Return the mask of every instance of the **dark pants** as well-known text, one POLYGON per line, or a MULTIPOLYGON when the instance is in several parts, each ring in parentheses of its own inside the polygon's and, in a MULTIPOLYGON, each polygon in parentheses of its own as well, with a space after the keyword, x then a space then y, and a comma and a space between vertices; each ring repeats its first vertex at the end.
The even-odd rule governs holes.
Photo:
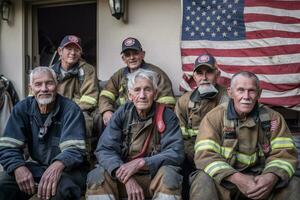
MULTIPOLYGON (((74 171, 63 172, 58 184, 57 188, 56 195, 51 198, 53 200, 79 200, 83 191, 85 190, 86 170, 72 170, 74 171)), ((16 182, 15 177, 10 175, 4 171, 0 173, 0 200, 23 200, 28 199, 31 197, 25 193, 21 192, 16 182)), ((26 167, 31 171, 35 181, 38 183, 42 175, 47 168, 36 165, 38 164, 30 163, 26 163, 26 167)))
POLYGON ((192 153, 190 154, 186 153, 184 162, 183 162, 181 167, 182 167, 183 184, 182 185, 182 194, 183 200, 188 200, 190 199, 189 195, 190 185, 190 176, 196 169, 193 158, 193 154, 192 153))

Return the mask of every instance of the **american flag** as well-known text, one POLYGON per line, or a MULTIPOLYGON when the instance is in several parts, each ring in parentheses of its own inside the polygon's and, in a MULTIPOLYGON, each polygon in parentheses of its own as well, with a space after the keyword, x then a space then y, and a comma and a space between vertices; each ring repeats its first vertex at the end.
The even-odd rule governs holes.
POLYGON ((235 72, 242 71, 250 71, 254 73, 259 77, 263 91, 259 102, 271 105, 288 107, 293 109, 300 110, 300 1, 251 0, 182 0, 182 36, 181 45, 182 67, 184 74, 181 84, 181 88, 188 91, 193 89, 195 85, 191 77, 193 69, 193 64, 198 55, 205 53, 211 53, 216 59, 221 72, 221 77, 219 81, 222 85, 228 86, 230 79, 235 72))

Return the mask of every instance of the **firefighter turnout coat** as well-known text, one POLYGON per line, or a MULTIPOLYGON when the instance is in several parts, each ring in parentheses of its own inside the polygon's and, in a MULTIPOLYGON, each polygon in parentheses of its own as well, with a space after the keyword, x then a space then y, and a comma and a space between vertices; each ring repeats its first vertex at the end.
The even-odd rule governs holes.
MULTIPOLYGON (((117 107, 125 103, 128 98, 127 93, 127 74, 130 73, 128 67, 125 67, 120 69, 116 72, 113 75, 108 81, 104 89, 101 91, 99 99, 99 107, 101 114, 107 111, 115 111, 117 107)), ((154 71, 158 74, 158 92, 156 98, 156 102, 160 103, 174 106, 176 102, 172 89, 172 84, 168 76, 158 67, 143 61, 141 68, 154 71)))
POLYGON ((227 104, 220 105, 207 114, 202 121, 200 126, 195 145, 195 155, 194 160, 197 168, 202 170, 212 177, 216 183, 221 183, 223 179, 239 171, 242 172, 256 168, 253 172, 260 171, 259 174, 272 173, 280 177, 278 184, 283 186, 287 184, 290 178, 294 175, 297 164, 297 152, 290 131, 287 126, 283 117, 278 113, 267 107, 257 104, 250 114, 244 119, 239 119, 234 109, 232 100, 227 104))
POLYGON ((51 68, 56 72, 58 80, 58 87, 57 89, 58 93, 72 100, 78 104, 83 111, 93 111, 97 107, 98 101, 99 91, 98 82, 95 70, 93 66, 82 60, 81 60, 67 72, 63 74, 61 70, 61 66, 60 62, 57 63, 51 68))

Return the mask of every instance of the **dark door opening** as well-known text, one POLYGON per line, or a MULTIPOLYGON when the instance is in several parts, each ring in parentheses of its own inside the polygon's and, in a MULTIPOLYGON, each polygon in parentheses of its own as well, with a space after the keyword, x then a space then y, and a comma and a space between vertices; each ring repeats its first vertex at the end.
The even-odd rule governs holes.
POLYGON ((44 66, 48 66, 54 54, 62 39, 66 35, 76 35, 81 38, 82 42, 83 53, 83 57, 86 61, 96 67, 96 26, 96 11, 97 3, 89 3, 87 4, 63 5, 37 8, 38 38, 39 58, 39 63, 44 66))

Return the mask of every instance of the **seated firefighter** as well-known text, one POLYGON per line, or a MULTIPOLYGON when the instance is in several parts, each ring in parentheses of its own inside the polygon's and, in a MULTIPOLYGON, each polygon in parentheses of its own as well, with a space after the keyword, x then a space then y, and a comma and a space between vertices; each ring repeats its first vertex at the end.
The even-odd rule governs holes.
POLYGON ((190 192, 192 200, 205 199, 242 199, 246 198, 253 199, 299 199, 299 179, 293 176, 297 165, 297 152, 290 132, 282 116, 278 113, 269 108, 258 103, 261 92, 259 88, 259 80, 256 75, 250 72, 239 72, 232 77, 230 88, 228 88, 229 102, 216 107, 205 116, 201 123, 197 137, 195 147, 195 163, 199 171, 194 175, 190 192))
POLYGON ((177 118, 173 111, 161 104, 154 101, 158 82, 156 72, 140 69, 128 76, 128 92, 130 100, 117 110, 100 138, 96 151, 97 158, 100 165, 88 174, 87 183, 88 190, 86 194, 87 199, 120 199, 124 198, 141 200, 146 198, 159 199, 180 199, 182 178, 180 174, 180 165, 184 158, 183 147, 183 142, 177 118))
POLYGON ((198 131, 199 126, 201 121, 205 115, 207 113, 215 107, 223 102, 228 101, 228 98, 226 93, 226 89, 222 87, 216 83, 219 76, 221 72, 217 69, 217 65, 214 57, 208 54, 202 54, 195 60, 193 74, 193 78, 198 86, 193 91, 187 92, 180 97, 177 102, 175 109, 177 117, 178 117, 184 141, 185 155, 185 160, 183 163, 183 169, 184 181, 183 190, 187 189, 184 193, 187 194, 188 192, 188 178, 191 172, 196 170, 194 162, 194 150, 195 142, 198 131))
POLYGON ((57 51, 61 59, 51 67, 55 72, 57 76, 58 80, 57 92, 62 95, 72 100, 77 103, 83 112, 85 120, 86 128, 86 140, 88 155, 88 160, 90 161, 91 165, 95 159, 91 158, 96 147, 98 138, 98 134, 93 130, 93 126, 94 122, 93 117, 94 112, 97 107, 98 101, 99 92, 98 81, 96 74, 95 68, 82 59, 81 60, 82 50, 81 43, 81 39, 74 35, 68 35, 63 38, 57 51))
POLYGON ((139 69, 145 69, 155 71, 158 75, 158 86, 159 90, 155 96, 155 100, 159 103, 166 104, 171 106, 175 106, 176 100, 173 93, 172 88, 172 84, 169 78, 165 72, 158 67, 148 63, 144 62, 145 52, 142 48, 141 43, 137 39, 129 37, 123 41, 122 46, 122 50, 121 52, 123 61, 127 66, 120 69, 116 72, 113 75, 108 81, 106 85, 100 94, 99 101, 99 108, 102 115, 104 125, 107 126, 108 123, 113 113, 117 108, 119 106, 125 103, 128 98, 127 91, 127 76, 133 72, 139 69))
POLYGON ((84 189, 87 172, 84 161, 86 157, 84 117, 79 107, 72 101, 58 94, 56 90, 57 86, 55 71, 47 67, 37 67, 30 73, 30 89, 33 95, 20 102, 14 107, 6 126, 3 137, 0 138, 0 163, 3 167, 4 171, 0 173, 0 199, 11 200, 19 200, 28 199, 35 194, 41 199, 58 199, 62 200, 71 199, 80 199, 81 193, 84 189), (24 161, 23 150, 26 145, 31 159, 24 161))

